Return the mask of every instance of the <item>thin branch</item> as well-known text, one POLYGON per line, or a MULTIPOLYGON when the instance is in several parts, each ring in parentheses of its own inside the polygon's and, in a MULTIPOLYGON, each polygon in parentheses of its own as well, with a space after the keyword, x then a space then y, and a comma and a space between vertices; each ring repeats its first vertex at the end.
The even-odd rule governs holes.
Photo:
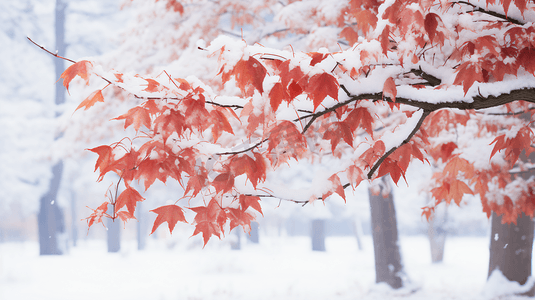
POLYGON ((387 157, 400 147, 409 142, 416 133, 419 130, 425 119, 431 112, 432 111, 427 111, 425 109, 421 117, 415 127, 409 135, 403 141, 399 146, 395 147, 394 147, 384 154, 374 165, 370 170, 367 175, 368 179, 371 179, 374 173, 379 167, 387 157))
POLYGON ((526 23, 497 12, 484 9, 474 4, 470 3, 466 1, 456 1, 458 2, 453 2, 450 4, 463 4, 471 6, 474 10, 473 11, 479 12, 485 14, 504 20, 520 26, 525 25, 526 23))
POLYGON ((217 155, 222 156, 225 155, 234 155, 247 152, 258 147, 270 139, 266 138, 265 139, 246 149, 238 151, 234 151, 219 153, 214 154, 217 155))
POLYGON ((66 58, 61 56, 56 53, 54 53, 50 51, 44 47, 40 45, 35 42, 29 37, 27 37, 28 40, 41 49, 46 52, 58 58, 68 61, 72 63, 76 63, 76 61, 66 58))

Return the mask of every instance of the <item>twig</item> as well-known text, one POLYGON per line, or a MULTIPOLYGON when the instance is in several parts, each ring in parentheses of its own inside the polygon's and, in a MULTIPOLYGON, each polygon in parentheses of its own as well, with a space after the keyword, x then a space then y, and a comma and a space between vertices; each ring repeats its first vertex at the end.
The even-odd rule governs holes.
POLYGON ((425 119, 431 112, 432 111, 428 111, 424 110, 424 111, 418 122, 415 127, 407 137, 403 141, 399 146, 395 147, 394 147, 384 154, 374 165, 370 170, 367 175, 368 179, 371 179, 374 173, 379 167, 387 157, 400 147, 409 142, 416 133, 419 130, 425 119))
POLYGON ((35 42, 29 37, 27 37, 28 40, 41 49, 46 52, 58 58, 68 61, 72 63, 76 63, 76 61, 66 58, 61 56, 56 53, 54 53, 50 51, 44 47, 40 45, 35 42))

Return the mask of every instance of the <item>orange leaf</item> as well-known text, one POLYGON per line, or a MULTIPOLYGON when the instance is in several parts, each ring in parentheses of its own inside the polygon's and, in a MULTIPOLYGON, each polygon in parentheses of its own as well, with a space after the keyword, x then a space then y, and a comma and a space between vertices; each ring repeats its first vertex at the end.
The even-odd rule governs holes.
POLYGON ((339 196, 343 198, 346 203, 345 191, 344 188, 341 183, 340 178, 335 174, 331 175, 328 180, 330 181, 332 185, 332 189, 324 194, 322 196, 322 200, 325 201, 329 196, 333 194, 333 192, 337 193, 339 196))
POLYGON ((153 234, 158 227, 164 222, 167 222, 171 234, 173 230, 178 221, 182 222, 187 223, 182 208, 176 205, 165 205, 167 206, 162 206, 150 211, 157 214, 157 216, 152 229, 151 234, 153 234))
POLYGON ((354 165, 351 165, 347 170, 347 176, 353 188, 356 188, 364 178, 362 169, 354 165))
POLYGON ((473 192, 465 182, 458 180, 454 180, 450 185, 449 195, 448 195, 450 199, 454 200, 457 205, 460 205, 462 199, 464 194, 474 194, 473 192))
POLYGON ((238 86, 243 93, 247 96, 252 96, 254 92, 250 87, 252 86, 261 93, 263 93, 263 82, 265 77, 267 73, 266 68, 258 60, 253 57, 250 57, 246 60, 241 60, 236 64, 234 68, 231 72, 235 77, 238 86))
POLYGON ((104 102, 103 96, 102 94, 102 90, 96 90, 88 96, 85 100, 81 102, 77 108, 74 110, 76 111, 81 108, 85 106, 84 110, 86 110, 91 107, 97 102, 104 102))
POLYGON ((225 193, 231 190, 234 186, 234 176, 229 172, 225 172, 227 173, 222 173, 215 177, 214 181, 213 179, 212 185, 216 190, 217 193, 221 193, 219 192, 225 193))
POLYGON ((161 87, 160 83, 153 79, 143 79, 147 81, 148 85, 143 91, 152 92, 157 92, 161 90, 162 89, 162 85, 161 87))
POLYGON ((95 222, 98 223, 102 223, 102 217, 111 217, 107 214, 108 206, 109 202, 103 202, 97 209, 93 210, 93 212, 89 217, 85 218, 87 220, 89 229, 95 222))
POLYGON ((204 245, 205 246, 212 235, 214 235, 220 238, 220 235, 223 231, 223 227, 226 222, 227 218, 227 214, 221 207, 213 197, 206 207, 204 206, 189 208, 196 213, 195 220, 195 228, 194 232, 192 236, 202 233, 203 237, 204 245))
POLYGON ((250 232, 250 223, 255 219, 254 216, 246 212, 239 209, 233 208, 227 208, 226 211, 227 211, 227 215, 230 221, 230 230, 234 229, 236 227, 241 225, 245 232, 248 233, 250 232))
POLYGON ((350 146, 353 146, 353 138, 351 130, 349 126, 344 122, 334 122, 330 124, 330 125, 323 135, 323 140, 331 140, 331 151, 334 153, 337 146, 341 140, 342 140, 350 146))
POLYGON ((61 74, 60 78, 63 78, 63 83, 64 87, 68 90, 71 81, 75 76, 79 76, 83 79, 85 80, 87 85, 89 84, 89 71, 90 73, 92 67, 92 63, 86 60, 82 60, 74 64, 69 67, 61 74))
POLYGON ((398 162, 388 157, 381 164, 379 168, 377 177, 381 177, 387 174, 389 174, 396 185, 402 175, 406 183, 405 172, 398 164, 398 162))
POLYGON ((149 129, 151 128, 151 121, 150 117, 149 110, 139 106, 136 106, 128 111, 128 112, 116 118, 111 120, 120 120, 125 119, 125 123, 124 128, 126 128, 133 124, 136 133, 142 125, 149 129))
POLYGON ((335 77, 330 74, 326 73, 322 73, 314 75, 310 78, 306 87, 305 91, 308 95, 313 101, 314 105, 314 111, 318 107, 325 98, 325 97, 329 96, 338 101, 338 95, 339 85, 335 77))
POLYGON ((358 107, 350 112, 344 121, 351 127, 351 131, 353 131, 360 126, 362 128, 373 138, 373 129, 372 125, 373 123, 373 119, 367 108, 363 107, 358 107))
POLYGON ((270 102, 271 107, 274 112, 276 111, 283 100, 289 103, 291 101, 291 97, 280 82, 277 82, 272 88, 269 94, 270 102))
POLYGON ((391 77, 389 77, 385 82, 383 88, 383 101, 385 96, 391 98, 391 99, 394 103, 396 100, 397 93, 397 89, 393 78, 391 77))
POLYGON ((349 26, 347 26, 340 32, 339 36, 342 38, 345 38, 347 42, 348 42, 350 46, 354 44, 358 41, 358 34, 354 29, 349 26))
POLYGON ((263 216, 263 214, 260 203, 258 202, 262 199, 259 198, 261 197, 248 195, 240 194, 239 199, 240 206, 242 211, 245 211, 250 207, 261 213, 263 216))
POLYGON ((464 176, 464 178, 469 179, 474 177, 474 168, 472 164, 465 159, 455 156, 449 161, 445 167, 443 172, 446 176, 450 176, 454 178, 457 177, 459 172, 463 172, 464 176))
POLYGON ((476 81, 480 82, 484 82, 484 80, 481 67, 478 65, 470 62, 466 62, 461 65, 458 69, 456 77, 453 84, 456 85, 460 85, 462 84, 465 95, 467 94, 467 92, 474 83, 476 81))
POLYGON ((100 172, 99 181, 100 181, 104 175, 104 174, 108 172, 108 167, 110 164, 113 158, 113 150, 110 146, 104 145, 102 146, 97 147, 90 149, 86 149, 88 150, 98 154, 99 156, 96 162, 95 167, 95 171, 100 168, 100 172))
POLYGON ((134 213, 137 203, 138 202, 145 200, 139 193, 138 191, 130 187, 129 187, 123 191, 118 197, 115 204, 115 209, 116 211, 120 210, 123 206, 126 206, 128 211, 132 214, 134 213))

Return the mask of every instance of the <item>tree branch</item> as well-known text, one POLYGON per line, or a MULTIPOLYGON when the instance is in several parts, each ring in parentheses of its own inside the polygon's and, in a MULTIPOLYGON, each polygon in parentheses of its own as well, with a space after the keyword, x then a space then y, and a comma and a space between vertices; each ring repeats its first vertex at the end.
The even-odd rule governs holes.
POLYGON ((452 2, 452 5, 457 4, 463 4, 471 6, 474 10, 472 11, 474 11, 486 14, 512 23, 521 26, 527 24, 517 19, 512 18, 500 13, 484 9, 478 6, 473 4, 466 1, 458 1, 456 2, 452 2))
POLYGON ((427 111, 425 109, 421 117, 415 127, 407 137, 403 141, 399 146, 395 147, 394 147, 384 154, 374 165, 370 170, 367 175, 368 179, 371 179, 374 173, 379 167, 387 157, 400 147, 409 142, 416 133, 419 130, 425 119, 431 112, 432 111, 427 111))
POLYGON ((27 37, 28 40, 35 45, 46 52, 58 58, 68 61, 72 63, 76 63, 76 61, 66 58, 61 56, 56 53, 54 53, 50 51, 44 47, 40 45, 35 42, 29 37, 27 37))

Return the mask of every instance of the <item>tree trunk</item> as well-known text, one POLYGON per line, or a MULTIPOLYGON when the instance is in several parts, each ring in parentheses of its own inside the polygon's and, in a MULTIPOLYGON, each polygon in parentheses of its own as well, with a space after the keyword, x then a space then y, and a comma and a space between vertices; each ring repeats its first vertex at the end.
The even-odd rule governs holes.
POLYGON ((241 234, 240 230, 242 230, 242 228, 241 227, 237 227, 233 229, 234 237, 230 237, 230 240, 231 250, 241 250, 241 234))
MULTIPOLYGON (((532 250, 534 235, 534 224, 530 217, 522 213, 522 217, 518 218, 517 224, 502 224, 502 217, 496 215, 493 211, 492 216, 489 268, 488 277, 495 270, 500 270, 509 281, 515 281, 522 285, 526 283, 527 279, 531 276, 532 260, 532 250)), ((533 288, 525 295, 530 296, 534 296, 534 290, 533 288)))
POLYGON ((356 218, 353 223, 354 231, 357 243, 358 249, 360 251, 362 251, 364 248, 362 240, 362 226, 359 218, 356 218))
POLYGON ((115 219, 117 220, 108 219, 107 224, 107 244, 108 252, 111 253, 119 252, 121 243, 120 244, 121 230, 121 222, 119 218, 115 219))
MULTIPOLYGON (((49 189, 47 193, 40 198, 40 210, 38 216, 38 226, 40 249, 40 255, 53 255, 62 254, 58 246, 57 235, 63 225, 63 216, 56 200, 61 180, 63 169, 63 163, 60 161, 52 167, 53 176, 49 185, 49 189)), ((65 14, 66 4, 61 0, 57 0, 55 8, 55 27, 56 49, 59 55, 64 55, 65 51, 64 33, 65 31, 65 14)), ((63 104, 65 100, 64 89, 61 84, 56 84, 55 105, 63 104)), ((60 77, 64 69, 63 59, 54 58, 56 79, 60 77)))
POLYGON ((390 187, 384 179, 379 183, 379 194, 375 195, 371 192, 373 188, 368 189, 371 212, 372 234, 374 247, 376 278, 376 283, 385 282, 395 289, 399 288, 403 286, 403 270, 398 242, 398 235, 396 218, 392 192, 390 187))
POLYGON ((72 189, 71 192, 71 235, 73 248, 74 247, 78 246, 77 245, 78 236, 77 225, 79 221, 77 215, 76 198, 76 194, 72 189))
POLYGON ((136 211, 137 217, 137 245, 138 250, 144 250, 146 246, 146 238, 148 234, 147 230, 145 229, 147 228, 146 224, 145 215, 143 212, 142 206, 143 206, 142 202, 138 202, 136 211))
POLYGON ((447 219, 447 207, 443 205, 435 208, 435 212, 431 218, 428 223, 428 236, 430 244, 431 258, 433 263, 439 263, 443 261, 444 252, 446 236, 446 231, 445 227, 447 219))
POLYGON ((63 169, 63 165, 61 161, 52 167, 53 176, 49 186, 49 191, 40 198, 40 210, 38 216, 38 226, 40 250, 40 255, 57 255, 62 254, 59 249, 57 235, 64 230, 63 221, 63 216, 56 200, 63 169))
POLYGON ((251 222, 251 228, 250 232, 248 236, 249 241, 250 241, 253 243, 259 243, 259 224, 256 222, 251 222))
POLYGON ((312 250, 315 251, 326 251, 325 246, 325 220, 323 219, 313 219, 312 222, 311 238, 312 242, 312 250))

